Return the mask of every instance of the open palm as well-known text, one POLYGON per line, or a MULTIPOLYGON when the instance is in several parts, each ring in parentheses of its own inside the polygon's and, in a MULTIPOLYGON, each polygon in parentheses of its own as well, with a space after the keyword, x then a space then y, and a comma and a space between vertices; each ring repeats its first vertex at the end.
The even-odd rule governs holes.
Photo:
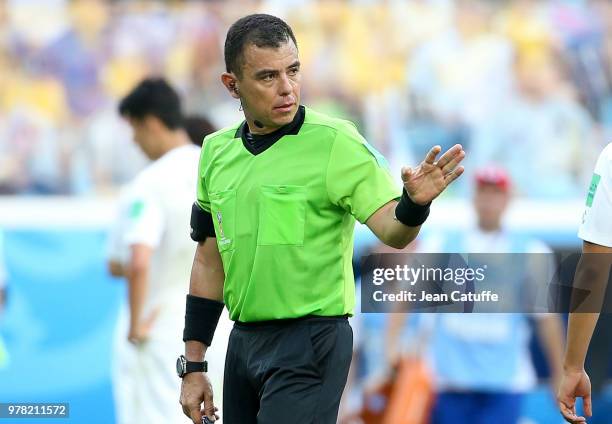
POLYGON ((415 168, 405 167, 402 170, 402 180, 407 193, 414 202, 421 205, 427 204, 433 200, 443 192, 447 186, 460 176, 465 169, 458 164, 465 158, 465 152, 461 145, 457 144, 451 148, 446 152, 436 162, 436 157, 441 151, 441 146, 434 146, 427 155, 424 161, 415 168))

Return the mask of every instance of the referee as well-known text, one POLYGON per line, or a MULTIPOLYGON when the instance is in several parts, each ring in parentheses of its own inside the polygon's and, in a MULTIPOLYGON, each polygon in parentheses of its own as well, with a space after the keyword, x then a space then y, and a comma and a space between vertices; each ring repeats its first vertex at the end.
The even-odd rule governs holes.
POLYGON ((240 19, 229 28, 225 43, 226 71, 220 78, 232 97, 240 101, 245 121, 207 136, 201 156, 197 196, 192 212, 192 238, 198 242, 187 300, 184 334, 185 354, 177 360, 177 371, 183 379, 180 402, 184 412, 194 423, 201 424, 204 415, 213 422, 217 417, 211 387, 205 372, 210 365, 204 361, 207 347, 211 344, 217 320, 225 303, 235 324, 230 336, 225 366, 223 414, 225 424, 335 423, 350 363, 352 347, 352 331, 347 320, 355 305, 354 280, 351 266, 354 220, 364 223, 387 245, 401 249, 415 238, 428 215, 430 202, 464 171, 459 165, 465 154, 459 144, 437 159, 441 147, 433 147, 419 167, 402 169, 403 192, 397 189, 383 157, 364 140, 351 122, 333 118, 300 105, 301 74, 296 40, 290 27, 278 17, 256 13, 240 19))
MULTIPOLYGON (((612 263, 612 142, 605 148, 598 159, 589 188, 582 222, 577 235, 583 240, 583 254, 576 270, 574 285, 591 293, 589 297, 595 300, 604 300, 612 263)), ((599 314, 592 305, 570 314, 567 332, 567 344, 564 362, 564 370, 557 397, 559 409, 565 420, 570 423, 578 423, 587 422, 585 417, 577 415, 575 398, 582 397, 584 413, 586 417, 592 416, 591 383, 584 366, 588 348, 598 320, 599 314)), ((594 305, 590 301, 585 304, 594 305)), ((604 309, 610 306, 604 304, 604 309)))

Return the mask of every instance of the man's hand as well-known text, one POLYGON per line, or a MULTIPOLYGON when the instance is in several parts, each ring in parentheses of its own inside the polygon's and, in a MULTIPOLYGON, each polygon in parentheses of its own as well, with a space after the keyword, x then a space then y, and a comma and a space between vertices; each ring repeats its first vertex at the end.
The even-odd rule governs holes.
POLYGON ((213 399, 213 390, 208 376, 205 373, 195 372, 184 376, 182 382, 180 400, 184 414, 192 420, 194 424, 202 424, 203 417, 207 417, 211 422, 215 422, 220 417, 215 413, 219 410, 214 406, 213 399))
POLYGON ((156 320, 159 313, 159 308, 155 308, 144 321, 136 323, 130 323, 130 326, 128 336, 128 341, 135 345, 139 345, 145 343, 148 339, 152 328, 156 320))
POLYGON ((458 166, 465 156, 465 153, 461 145, 457 144, 442 155, 437 162, 436 157, 441 151, 441 146, 435 146, 431 149, 422 163, 415 168, 406 167, 402 168, 402 180, 406 191, 412 200, 417 204, 424 205, 432 201, 445 190, 447 186, 461 175, 464 171, 463 166, 458 166))
POLYGON ((565 420, 569 423, 573 424, 586 422, 586 418, 581 416, 576 416, 576 397, 583 397, 584 414, 588 417, 592 416, 591 389, 591 385, 590 380, 586 372, 583 370, 581 371, 565 371, 562 378, 557 397, 559 408, 565 420))

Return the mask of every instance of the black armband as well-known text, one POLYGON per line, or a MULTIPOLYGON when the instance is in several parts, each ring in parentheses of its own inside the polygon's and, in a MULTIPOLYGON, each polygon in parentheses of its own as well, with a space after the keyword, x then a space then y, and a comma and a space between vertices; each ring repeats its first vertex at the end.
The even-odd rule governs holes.
POLYGON ((191 227, 191 237, 194 241, 201 242, 205 241, 207 237, 216 237, 211 213, 204 210, 195 202, 192 207, 191 219, 190 223, 191 227))
POLYGON ((399 202, 395 209, 395 218, 403 224, 407 226, 415 227, 423 224, 429 215, 431 202, 426 205, 419 205, 413 202, 410 198, 405 189, 403 189, 403 192, 399 202))
POLYGON ((187 295, 186 306, 185 325, 183 335, 183 342, 192 340, 199 341, 210 347, 218 322, 219 318, 224 308, 224 304, 214 300, 191 295, 187 295))

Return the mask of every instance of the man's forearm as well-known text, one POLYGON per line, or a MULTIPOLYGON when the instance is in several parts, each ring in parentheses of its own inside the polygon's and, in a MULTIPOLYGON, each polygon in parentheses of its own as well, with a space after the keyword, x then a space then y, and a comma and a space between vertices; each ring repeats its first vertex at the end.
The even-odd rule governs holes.
POLYGON ((142 312, 144 301, 148 288, 148 270, 140 268, 132 268, 128 271, 128 288, 130 312, 130 325, 133 327, 139 324, 142 317, 142 312))
POLYGON ((590 243, 584 242, 582 256, 578 264, 574 281, 574 288, 580 290, 580 293, 589 293, 585 300, 578 295, 574 296, 581 299, 581 303, 573 302, 571 307, 575 307, 574 312, 569 315, 567 345, 564 363, 565 368, 571 370, 582 370, 583 368, 588 349, 604 300, 612 262, 612 249, 590 243))
POLYGON ((203 243, 199 243, 194 259, 191 275, 190 282, 189 294, 221 302, 223 301, 223 289, 225 276, 222 262, 216 246, 216 239, 210 238, 203 243))
POLYGON ((564 336, 562 323, 557 315, 548 315, 538 321, 538 335, 545 352, 550 370, 553 378, 560 376, 563 366, 563 338, 564 336))
MULTIPOLYGON (((223 289, 225 277, 221 258, 216 245, 216 239, 209 238, 204 242, 199 243, 196 251, 192 268, 189 293, 190 295, 212 300, 219 302, 223 302, 223 289)), ((203 342, 196 340, 187 340, 185 343, 185 357, 191 361, 201 361, 204 359, 208 346, 203 342)))
POLYGON ((592 335, 596 326, 599 315, 598 313, 572 313, 569 317, 568 329, 567 346, 565 354, 564 369, 571 371, 579 371, 584 369, 585 360, 592 335))
POLYGON ((394 207, 389 212, 390 216, 386 230, 387 234, 387 245, 400 249, 404 248, 416 238, 420 231, 421 226, 413 226, 415 227, 408 226, 395 219, 394 207))
POLYGON ((187 360, 197 362, 201 362, 204 360, 205 356, 208 346, 201 342, 193 340, 185 342, 185 356, 187 360))
POLYGON ((383 243, 397 249, 403 249, 416 238, 420 230, 421 226, 408 226, 402 223, 395 218, 395 209, 398 201, 391 201, 373 215, 367 222, 368 227, 372 230, 383 243))

